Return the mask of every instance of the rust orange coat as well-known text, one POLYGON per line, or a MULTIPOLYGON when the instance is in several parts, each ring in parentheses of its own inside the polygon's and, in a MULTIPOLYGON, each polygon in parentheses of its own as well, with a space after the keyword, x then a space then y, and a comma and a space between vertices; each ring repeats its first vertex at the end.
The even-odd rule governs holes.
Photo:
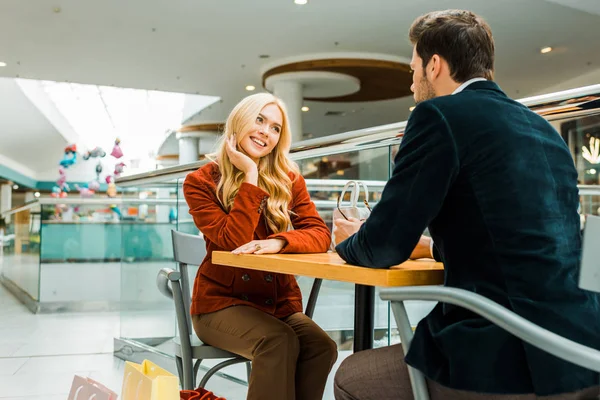
POLYGON ((195 223, 204 236, 206 243, 207 254, 200 267, 195 279, 191 307, 191 314, 201 314, 208 313, 236 305, 245 305, 257 308, 278 318, 282 318, 296 312, 302 312, 302 299, 300 290, 293 275, 280 274, 216 265, 211 262, 212 252, 220 250, 231 251, 251 241, 272 238, 284 239, 287 243, 281 253, 292 253, 327 252, 330 242, 330 232, 310 199, 303 176, 293 177, 292 198, 289 210, 293 211, 291 221, 294 229, 283 233, 271 234, 265 222, 264 210, 269 194, 256 186, 243 182, 229 213, 225 212, 217 198, 216 189, 220 176, 218 165, 211 162, 187 176, 183 185, 184 195, 195 223))

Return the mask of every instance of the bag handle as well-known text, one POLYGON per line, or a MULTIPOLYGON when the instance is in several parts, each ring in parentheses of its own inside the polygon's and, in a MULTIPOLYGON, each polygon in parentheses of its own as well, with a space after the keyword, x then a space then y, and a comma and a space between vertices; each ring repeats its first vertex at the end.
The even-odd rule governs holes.
POLYGON ((340 210, 341 201, 342 201, 347 191, 351 188, 350 195, 350 202, 352 207, 356 207, 360 196, 361 188, 362 187, 364 194, 364 198, 363 202, 369 211, 372 211, 368 201, 369 196, 368 189, 367 185, 361 181, 351 180, 346 183, 337 199, 337 207, 343 217, 348 220, 344 213, 340 210))
MULTIPOLYGON (((137 388, 136 388, 134 400, 140 400, 139 398, 139 394, 141 386, 143 382, 141 379, 138 382, 137 388)), ((129 388, 129 380, 132 374, 130 371, 125 378, 123 385, 123 388, 129 388)), ((123 397, 125 394, 125 392, 123 392, 122 395, 123 397)))
MULTIPOLYGON (((81 386, 79 386, 75 393, 73 400, 77 400, 79 395, 79 394, 84 387, 83 385, 81 386)), ((92 399, 96 398, 96 393, 94 393, 86 400, 94 400, 92 399)))
POLYGON ((341 193, 338 197, 338 207, 343 200, 343 199, 347 191, 351 188, 350 193, 350 198, 351 206, 357 206, 358 201, 360 196, 361 188, 362 187, 364 194, 364 201, 368 201, 369 194, 368 189, 365 183, 361 181, 349 180, 342 189, 341 193))

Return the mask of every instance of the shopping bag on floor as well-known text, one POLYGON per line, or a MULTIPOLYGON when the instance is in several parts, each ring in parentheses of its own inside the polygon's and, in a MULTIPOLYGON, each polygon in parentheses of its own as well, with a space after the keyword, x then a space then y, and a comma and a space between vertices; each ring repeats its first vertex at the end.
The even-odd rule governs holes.
POLYGON ((67 400, 116 400, 118 396, 116 393, 90 378, 75 375, 73 381, 69 395, 67 400))
POLYGON ((182 390, 180 393, 180 400, 226 400, 225 398, 216 396, 213 392, 208 391, 203 388, 199 388, 195 390, 182 390))
POLYGON ((144 360, 141 364, 126 361, 125 366, 121 398, 124 400, 180 400, 179 393, 179 380, 176 376, 165 370, 148 360, 144 360))

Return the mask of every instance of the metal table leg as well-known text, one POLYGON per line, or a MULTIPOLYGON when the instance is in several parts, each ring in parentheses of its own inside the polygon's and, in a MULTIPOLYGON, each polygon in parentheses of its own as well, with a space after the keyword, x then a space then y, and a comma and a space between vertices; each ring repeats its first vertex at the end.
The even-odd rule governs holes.
POLYGON ((354 329, 354 352, 355 352, 373 348, 374 322, 374 311, 375 289, 373 286, 369 286, 357 284, 355 286, 355 306, 354 329))

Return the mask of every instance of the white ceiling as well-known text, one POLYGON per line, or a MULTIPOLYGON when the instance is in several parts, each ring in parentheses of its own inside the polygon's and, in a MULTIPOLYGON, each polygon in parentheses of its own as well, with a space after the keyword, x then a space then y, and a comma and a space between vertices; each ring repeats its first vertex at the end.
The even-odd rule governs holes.
POLYGON ((31 177, 32 172, 41 171, 51 168, 56 170, 58 161, 62 156, 66 141, 63 137, 30 101, 13 79, 0 79, 0 156, 8 166, 31 177), (12 160, 12 163, 6 159, 12 160))
MULTIPOLYGON (((0 69, 0 76, 100 84, 220 96, 222 100, 195 117, 196 121, 222 121, 236 102, 248 93, 243 88, 249 84, 261 88, 261 68, 280 59, 303 54, 346 52, 369 52, 410 57, 411 47, 407 39, 407 31, 413 18, 428 11, 449 8, 466 8, 485 16, 492 28, 497 46, 496 79, 512 98, 525 97, 600 67, 600 52, 591 50, 600 44, 600 16, 564 6, 557 2, 575 4, 564 0, 431 0, 427 1, 387 0, 309 0, 309 5, 297 6, 290 0, 116 0, 92 1, 70 0, 41 1, 1 0, 0 5, 0 59, 9 65, 0 69), (539 54, 539 48, 552 45, 556 50, 546 55, 539 54), (258 58, 262 54, 270 55, 269 59, 258 58)), ((304 130, 315 136, 404 120, 412 101, 411 97, 392 101, 340 104, 309 102, 310 112, 304 114, 304 130), (346 111, 346 116, 324 117, 325 111, 346 111)), ((5 113, 13 127, 28 123, 27 118, 5 113)), ((15 151, 33 153, 36 148, 25 143, 9 145, 15 151)), ((598 0, 579 0, 577 5, 597 5, 598 0)))

